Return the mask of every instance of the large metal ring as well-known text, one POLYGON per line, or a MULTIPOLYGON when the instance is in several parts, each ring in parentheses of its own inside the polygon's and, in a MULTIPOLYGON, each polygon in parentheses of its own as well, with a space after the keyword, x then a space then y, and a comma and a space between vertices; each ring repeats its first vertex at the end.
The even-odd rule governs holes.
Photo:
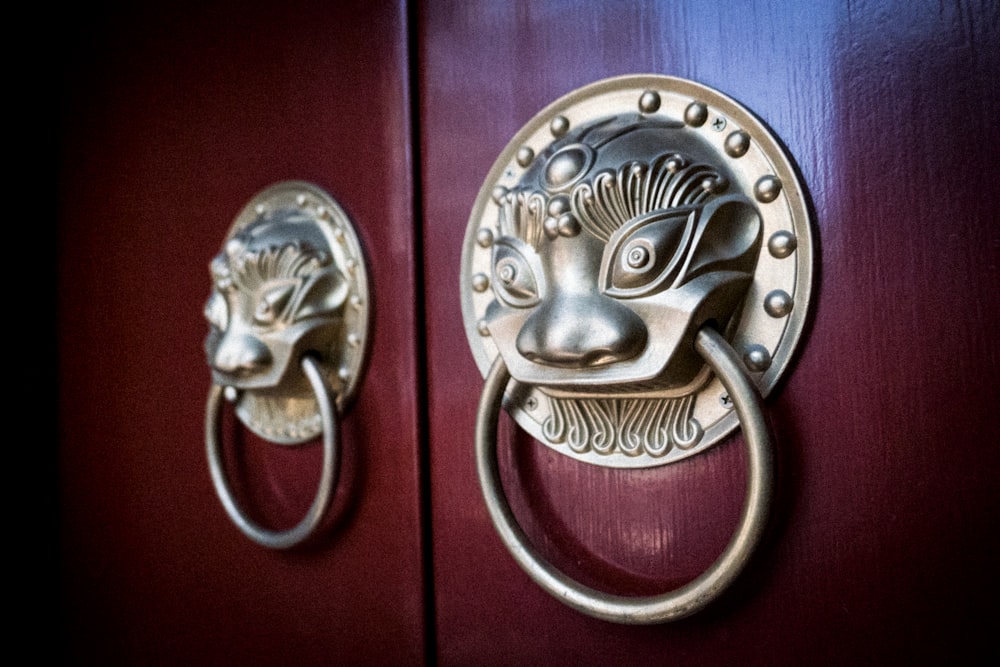
POLYGON ((708 327, 703 327, 696 336, 695 348, 719 378, 731 398, 742 426, 748 449, 748 470, 746 499, 735 534, 717 560, 704 572, 691 582, 664 594, 641 597, 618 596, 593 589, 570 578, 545 560, 533 547, 517 521, 503 493, 496 455, 497 447, 496 430, 504 394, 510 375, 501 357, 497 356, 487 377, 478 410, 476 429, 476 463, 481 486, 490 516, 502 540, 519 565, 546 591, 576 610, 597 618, 626 624, 650 624, 680 619, 694 613, 707 605, 732 583, 745 566, 761 537, 769 514, 772 492, 773 470, 771 439, 758 390, 743 369, 737 354, 719 333, 708 327))
POLYGON ((302 368, 309 381, 317 400, 322 426, 323 460, 320 480, 315 498, 303 519, 293 528, 283 531, 276 531, 260 527, 245 514, 235 502, 222 459, 219 428, 219 417, 222 407, 223 388, 218 385, 212 385, 208 397, 206 411, 206 446, 211 476, 217 493, 227 513, 240 530, 249 538, 261 545, 272 548, 283 549, 298 545, 310 537, 321 522, 330 504, 339 472, 339 425, 332 395, 324 375, 317 362, 309 356, 304 356, 301 363, 302 368))

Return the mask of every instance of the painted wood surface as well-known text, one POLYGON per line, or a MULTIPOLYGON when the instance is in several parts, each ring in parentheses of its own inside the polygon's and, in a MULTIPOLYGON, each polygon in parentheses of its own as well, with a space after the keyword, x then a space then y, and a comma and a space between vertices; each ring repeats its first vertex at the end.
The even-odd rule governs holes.
MULTIPOLYGON (((997 591, 999 428, 995 417, 1000 361, 995 335, 1000 322, 994 290, 1000 262, 996 160, 1000 31, 996 3, 786 2, 424 2, 418 16, 420 132, 427 326, 431 501, 438 661, 442 664, 571 664, 825 665, 982 661, 995 651, 992 601, 997 591), (472 452, 476 399, 482 381, 464 340, 458 286, 461 243, 474 199, 494 159, 517 130, 550 101, 582 85, 612 75, 648 72, 685 77, 715 87, 753 109, 787 145, 810 192, 819 247, 813 315, 789 378, 768 400, 779 463, 774 516, 758 556, 728 595, 698 616, 664 627, 623 627, 584 617, 546 595, 521 572, 495 535, 479 493, 472 452)), ((511 505, 534 543, 566 573, 607 591, 638 594, 667 590, 701 571, 726 542, 743 500, 744 443, 738 434, 703 455, 664 468, 621 472, 574 462, 508 427, 501 432, 502 471, 511 505)))
MULTIPOLYGON (((59 287, 61 552, 67 664, 158 665, 420 664, 424 656, 424 617, 418 467, 418 335, 406 26, 403 3, 210 3, 189 6, 161 3, 116 8, 100 3, 82 9, 59 43, 67 77, 61 169, 59 287), (373 363, 343 424, 344 472, 323 541, 293 552, 273 552, 250 542, 230 523, 211 486, 204 450, 205 402, 210 379, 202 344, 208 328, 201 312, 210 290, 208 266, 238 211, 263 187, 288 179, 310 180, 331 193, 351 216, 367 251, 374 296, 373 363)), ((289 527, 305 513, 317 483, 320 458, 318 444, 297 451, 247 440, 240 478, 249 489, 245 507, 267 526, 289 527)))

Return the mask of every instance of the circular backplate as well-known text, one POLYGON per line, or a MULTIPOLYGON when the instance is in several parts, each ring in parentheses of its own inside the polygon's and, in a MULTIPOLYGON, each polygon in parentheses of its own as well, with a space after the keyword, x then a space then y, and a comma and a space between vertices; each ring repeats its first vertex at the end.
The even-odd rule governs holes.
MULTIPOLYGON (((725 334, 765 397, 787 369, 803 329, 809 304, 813 263, 813 240, 805 193, 788 154, 764 124, 740 104, 720 92, 689 80, 657 75, 630 75, 600 81, 575 91, 552 103, 528 122, 507 145, 491 169, 475 201, 465 235, 461 271, 461 301, 467 337, 480 373, 485 377, 499 352, 486 323, 487 308, 495 301, 493 255, 495 241, 500 238, 501 194, 515 188, 551 145, 575 129, 606 118, 634 116, 674 127, 710 150, 732 179, 728 191, 743 194, 758 209, 763 227, 755 273, 736 321, 725 334)), ((673 406, 685 415, 687 434, 676 438, 673 446, 638 451, 619 447, 571 447, 565 437, 549 438, 552 420, 563 417, 554 413, 559 387, 544 389, 511 381, 503 404, 521 427, 538 440, 575 459, 612 467, 645 467, 666 464, 702 451, 735 430, 739 422, 728 397, 717 378, 707 378, 685 403, 673 406)), ((588 166, 579 160, 572 167, 584 172, 588 166)))
MULTIPOLYGON (((300 181, 286 181, 268 187, 251 199, 238 214, 227 233, 226 242, 245 228, 263 218, 291 213, 309 219, 319 227, 336 264, 347 282, 347 298, 339 312, 342 324, 336 327, 336 337, 322 344, 320 365, 334 394, 338 412, 343 413, 356 393, 366 360, 369 323, 369 287, 365 260, 359 239, 348 217, 340 205, 327 193, 315 185, 300 181)), ((300 444, 321 435, 322 426, 319 409, 312 391, 292 397, 283 396, 279 387, 277 391, 257 391, 246 389, 237 392, 235 410, 241 421, 256 434, 277 444, 300 444)))

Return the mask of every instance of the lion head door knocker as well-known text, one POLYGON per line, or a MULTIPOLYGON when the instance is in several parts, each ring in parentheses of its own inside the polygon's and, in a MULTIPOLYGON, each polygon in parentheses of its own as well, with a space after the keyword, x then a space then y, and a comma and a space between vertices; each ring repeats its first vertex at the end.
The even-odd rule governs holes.
POLYGON ((808 304, 812 268, 810 223, 804 193, 788 156, 764 125, 735 101, 700 84, 672 77, 641 75, 599 81, 557 100, 531 120, 500 154, 476 200, 465 237, 461 278, 463 314, 470 346, 486 381, 477 419, 476 454, 480 481, 493 523, 515 559, 546 590, 583 613, 622 623, 654 623, 685 617, 709 603, 737 576, 758 542, 768 514, 772 476, 770 436, 760 403, 787 367, 802 330, 808 304), (750 453, 746 504, 736 533, 718 560, 702 575, 679 589, 653 597, 621 597, 590 589, 561 574, 528 543, 503 494, 496 465, 496 425, 503 406, 531 436, 560 452, 589 463, 615 467, 645 467, 672 463, 703 451, 742 424, 750 453))
POLYGON ((369 294, 365 264, 358 238, 346 214, 328 194, 306 182, 283 182, 265 189, 246 205, 229 230, 220 253, 209 263, 213 288, 204 312, 211 327, 205 345, 213 383, 207 404, 206 445, 212 478, 223 506, 239 529, 257 543, 277 549, 298 545, 313 534, 330 505, 339 471, 338 414, 344 411, 355 391, 365 363, 369 294), (220 449, 219 418, 223 396, 233 403, 240 422, 263 439, 282 445, 297 445, 322 436, 323 462, 319 485, 313 502, 304 518, 290 530, 278 531, 257 526, 236 504, 224 468, 220 449))

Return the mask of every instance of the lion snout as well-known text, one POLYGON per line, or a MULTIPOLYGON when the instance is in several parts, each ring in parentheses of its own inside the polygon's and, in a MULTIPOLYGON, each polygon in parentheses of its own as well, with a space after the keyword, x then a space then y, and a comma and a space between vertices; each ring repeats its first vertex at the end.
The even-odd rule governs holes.
POLYGON ((646 327, 638 315, 622 304, 602 297, 575 296, 558 299, 541 305, 527 320, 518 334, 516 344, 518 352, 527 359, 535 363, 565 368, 593 368, 631 359, 637 356, 645 349, 648 335, 646 327))

